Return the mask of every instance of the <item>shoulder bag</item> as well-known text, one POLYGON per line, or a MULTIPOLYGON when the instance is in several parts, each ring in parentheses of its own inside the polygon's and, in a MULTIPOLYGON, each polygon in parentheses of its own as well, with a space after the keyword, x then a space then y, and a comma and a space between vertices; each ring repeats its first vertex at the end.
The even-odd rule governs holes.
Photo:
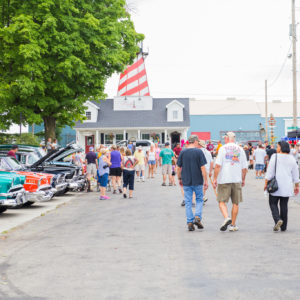
POLYGON ((275 168, 275 175, 272 179, 268 181, 267 186, 267 192, 270 193, 275 193, 278 189, 278 183, 276 177, 277 161, 277 155, 276 153, 275 168))

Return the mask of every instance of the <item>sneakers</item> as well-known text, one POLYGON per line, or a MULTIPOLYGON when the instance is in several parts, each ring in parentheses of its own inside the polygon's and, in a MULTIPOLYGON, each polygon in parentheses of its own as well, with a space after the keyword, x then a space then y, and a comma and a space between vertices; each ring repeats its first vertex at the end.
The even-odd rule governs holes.
POLYGON ((224 222, 220 228, 220 231, 226 231, 228 226, 231 225, 232 221, 230 218, 226 218, 224 221, 224 222))
POLYGON ((194 220, 194 226, 195 224, 198 228, 199 229, 203 229, 204 227, 202 223, 201 224, 201 220, 197 215, 194 220))
POLYGON ((208 198, 206 197, 203 198, 204 203, 208 201, 208 198))
POLYGON ((116 194, 117 193, 115 189, 113 192, 113 194, 116 194))
POLYGON ((137 182, 140 182, 140 177, 137 177, 137 182))
POLYGON ((230 225, 229 227, 229 231, 232 232, 238 231, 240 229, 235 225, 230 225))
POLYGON ((111 197, 105 196, 100 196, 100 200, 109 200, 110 198, 111 197))
POLYGON ((162 186, 166 186, 166 183, 162 183, 162 186))
POLYGON ((194 224, 192 223, 188 223, 188 231, 194 231, 195 229, 194 224))
POLYGON ((127 194, 125 192, 123 195, 123 198, 127 198, 127 194))
POLYGON ((185 205, 185 200, 183 200, 181 204, 182 207, 186 206, 185 205))
POLYGON ((123 192, 121 188, 118 189, 120 194, 124 193, 123 192))
POLYGON ((278 232, 283 224, 283 221, 281 220, 279 220, 276 224, 273 229, 274 232, 278 232))
POLYGON ((142 182, 145 182, 145 178, 143 176, 142 178, 142 182))

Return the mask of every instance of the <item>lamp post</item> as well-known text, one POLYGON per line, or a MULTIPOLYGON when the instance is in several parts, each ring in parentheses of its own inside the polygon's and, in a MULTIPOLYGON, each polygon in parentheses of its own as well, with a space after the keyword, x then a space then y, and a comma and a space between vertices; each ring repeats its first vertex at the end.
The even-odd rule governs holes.
POLYGON ((297 47, 296 49, 297 41, 296 27, 295 4, 295 0, 292 0, 292 26, 291 30, 292 34, 293 50, 293 126, 296 131, 297 129, 297 124, 298 126, 297 117, 297 47))

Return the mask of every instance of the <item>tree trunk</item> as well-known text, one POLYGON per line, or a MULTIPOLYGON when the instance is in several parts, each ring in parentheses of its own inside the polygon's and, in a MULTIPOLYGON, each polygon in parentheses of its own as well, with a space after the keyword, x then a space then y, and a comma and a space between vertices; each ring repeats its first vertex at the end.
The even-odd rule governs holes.
POLYGON ((43 117, 45 130, 45 143, 47 143, 48 138, 51 138, 52 140, 56 138, 55 132, 56 126, 56 120, 55 118, 51 116, 46 116, 48 117, 43 117))

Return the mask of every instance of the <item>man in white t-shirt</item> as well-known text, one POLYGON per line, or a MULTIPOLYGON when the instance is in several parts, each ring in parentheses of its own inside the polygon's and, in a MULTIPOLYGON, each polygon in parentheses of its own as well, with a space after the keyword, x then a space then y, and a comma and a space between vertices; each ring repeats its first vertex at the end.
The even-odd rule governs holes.
POLYGON ((267 154, 264 148, 263 149, 263 145, 260 144, 256 150, 254 152, 254 156, 256 175, 256 179, 263 179, 262 174, 263 170, 264 171, 266 159, 267 159, 267 154))
MULTIPOLYGON (((206 171, 210 178, 212 176, 213 168, 213 160, 211 152, 206 149, 206 144, 204 140, 200 140, 199 143, 199 147, 203 152, 207 162, 206 166, 205 164, 206 171)), ((203 199, 205 203, 206 201, 207 203, 208 199, 206 196, 206 190, 204 190, 204 194, 203 199)))
POLYGON ((218 193, 217 198, 220 210, 225 220, 220 229, 222 231, 226 231, 228 226, 230 225, 229 231, 237 231, 236 221, 239 208, 239 203, 242 202, 242 188, 245 184, 245 180, 248 166, 245 151, 235 143, 235 134, 232 132, 228 132, 224 137, 225 145, 220 148, 218 154, 215 165, 214 178, 214 186, 217 190, 218 193), (230 197, 231 198, 232 204, 232 215, 229 219, 227 205, 230 197))

